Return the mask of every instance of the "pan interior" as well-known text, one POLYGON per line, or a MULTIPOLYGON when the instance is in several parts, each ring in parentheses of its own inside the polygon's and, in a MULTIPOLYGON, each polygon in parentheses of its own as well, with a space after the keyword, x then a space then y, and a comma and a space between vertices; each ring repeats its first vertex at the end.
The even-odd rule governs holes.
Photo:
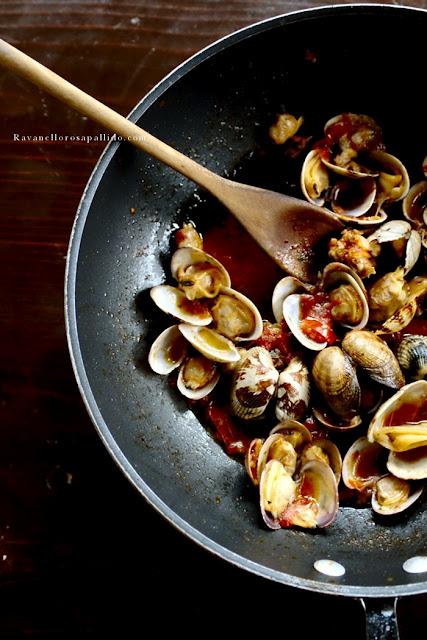
MULTIPOLYGON (((210 549, 251 570, 290 584, 331 592, 368 595, 417 592, 425 587, 423 574, 414 577, 402 571, 402 563, 409 557, 426 553, 427 511, 422 503, 397 521, 375 520, 369 509, 341 509, 336 522, 328 530, 312 532, 287 530, 271 533, 262 526, 254 493, 240 463, 226 455, 166 380, 150 372, 145 361, 149 345, 166 322, 149 301, 148 289, 169 277, 168 264, 173 226, 189 216, 204 229, 224 214, 216 204, 182 177, 126 144, 111 146, 98 165, 81 204, 70 252, 68 270, 68 320, 71 349, 82 390, 95 423, 115 459, 144 495, 180 528, 210 549), (314 570, 313 563, 322 557, 336 560, 346 568, 341 578, 326 578, 314 570)), ((259 146, 277 112, 304 114, 306 131, 317 130, 328 118, 345 111, 370 114, 381 124, 388 149, 403 160, 411 175, 421 179, 421 163, 427 152, 425 101, 420 93, 425 71, 425 40, 427 14, 400 7, 329 8, 281 17, 243 31, 198 56, 158 86, 133 112, 133 119, 150 132, 221 174, 231 174, 235 166, 250 167, 251 152, 259 146)), ((266 170, 249 171, 244 175, 255 184, 279 190, 293 189, 278 163, 266 170)))

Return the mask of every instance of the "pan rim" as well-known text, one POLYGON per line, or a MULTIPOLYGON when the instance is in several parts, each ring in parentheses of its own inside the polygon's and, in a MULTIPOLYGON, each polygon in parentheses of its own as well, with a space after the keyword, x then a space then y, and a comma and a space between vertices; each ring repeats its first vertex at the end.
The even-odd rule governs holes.
MULTIPOLYGON (((217 543, 193 527, 178 515, 152 491, 129 462, 117 444, 100 412, 88 379, 80 347, 77 323, 75 293, 79 251, 86 221, 95 194, 103 176, 121 142, 112 140, 102 152, 87 182, 77 209, 70 237, 66 260, 64 287, 64 305, 66 336, 72 366, 79 390, 88 413, 105 447, 124 475, 152 507, 159 513, 176 529, 206 550, 240 568, 267 579, 301 589, 330 595, 379 598, 421 594, 427 591, 427 580, 406 585, 364 586, 342 584, 303 578, 275 570, 246 558, 217 543)), ((137 121, 168 88, 202 62, 228 47, 252 36, 279 26, 326 14, 375 12, 385 11, 391 14, 403 11, 409 13, 427 13, 426 9, 401 5, 366 3, 324 5, 273 16, 242 28, 224 36, 194 54, 172 70, 151 89, 130 112, 127 118, 133 122, 137 121)))

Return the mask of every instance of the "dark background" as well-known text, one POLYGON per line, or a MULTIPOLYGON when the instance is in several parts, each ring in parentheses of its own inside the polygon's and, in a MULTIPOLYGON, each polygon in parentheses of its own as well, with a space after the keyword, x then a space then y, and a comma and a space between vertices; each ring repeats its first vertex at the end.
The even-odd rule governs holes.
MULTIPOLYGON (((100 128, 19 78, 0 70, 0 296, 0 637, 75 638, 111 633, 126 637, 147 633, 148 623, 160 634, 246 634, 285 633, 295 625, 300 637, 362 638, 363 622, 359 603, 290 589, 238 570, 195 546, 153 512, 121 474, 99 440, 85 410, 73 376, 66 343, 63 312, 63 280, 68 240, 79 198, 105 143, 14 142, 16 135, 96 135, 100 128)), ((0 4, 0 36, 125 115, 158 80, 191 54, 229 32, 265 18, 293 10, 326 4, 321 2, 242 0, 180 0, 64 2, 2 0, 0 4)), ((418 596, 400 601, 402 640, 419 636, 426 621, 427 596, 418 596)), ((409 5, 427 8, 427 2, 405 2, 409 5)))

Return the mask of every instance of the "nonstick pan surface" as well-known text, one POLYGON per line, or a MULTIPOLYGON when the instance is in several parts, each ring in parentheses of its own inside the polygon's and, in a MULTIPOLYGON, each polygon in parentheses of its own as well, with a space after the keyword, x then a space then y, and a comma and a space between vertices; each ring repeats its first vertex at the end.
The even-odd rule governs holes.
MULTIPOLYGON (((426 574, 407 574, 401 566, 407 558, 426 554, 427 509, 424 499, 412 511, 392 520, 376 519, 369 509, 342 508, 332 526, 315 532, 295 530, 267 531, 261 522, 256 498, 240 462, 228 456, 165 379, 150 372, 146 362, 149 345, 166 323, 149 299, 148 289, 169 277, 168 265, 173 227, 190 217, 201 229, 216 223, 224 214, 217 204, 179 175, 125 143, 112 142, 102 156, 84 192, 74 226, 67 263, 66 308, 69 343, 76 375, 86 406, 101 437, 117 464, 142 495, 178 529, 212 552, 245 569, 288 585, 334 594, 361 596, 391 596, 427 591, 426 574), (318 573, 312 565, 318 559, 333 559, 345 567, 345 575, 334 578, 318 573)), ((304 115, 307 129, 318 127, 337 112, 369 113, 381 124, 389 150, 404 161, 411 175, 421 175, 421 163, 427 152, 426 104, 420 89, 425 78, 425 34, 427 30, 427 12, 392 6, 348 5, 305 11, 278 17, 237 32, 207 48, 170 74, 136 107, 129 118, 158 137, 219 173, 232 176, 235 166, 245 167, 276 114, 283 110, 304 115)), ((278 190, 292 188, 277 166, 270 171, 248 172, 253 183, 278 190)))

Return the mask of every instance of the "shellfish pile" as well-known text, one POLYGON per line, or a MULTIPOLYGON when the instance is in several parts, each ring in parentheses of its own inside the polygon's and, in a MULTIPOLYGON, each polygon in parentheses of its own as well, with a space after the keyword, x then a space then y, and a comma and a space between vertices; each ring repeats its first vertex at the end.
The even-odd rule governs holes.
POLYGON ((177 247, 171 259, 171 273, 176 283, 154 286, 150 293, 155 305, 176 320, 152 344, 148 359, 153 372, 165 375, 175 371, 177 389, 192 402, 214 397, 216 385, 227 398, 229 416, 253 438, 246 448, 245 467, 254 486, 258 488, 262 519, 272 530, 294 526, 306 528, 329 526, 339 509, 339 495, 346 493, 358 506, 369 502, 376 513, 389 516, 405 510, 420 497, 427 474, 427 335, 415 330, 424 313, 424 299, 427 293, 426 261, 427 195, 427 180, 411 187, 409 176, 402 162, 384 150, 381 128, 368 116, 342 113, 326 123, 324 138, 314 144, 302 164, 301 189, 308 201, 330 207, 347 224, 343 232, 329 241, 328 254, 319 259, 318 281, 313 286, 288 275, 279 280, 273 290, 270 318, 266 320, 248 297, 232 288, 230 274, 216 258, 203 250, 203 239, 192 224, 184 225, 176 234, 177 247), (395 211, 402 204, 402 215, 395 211))

